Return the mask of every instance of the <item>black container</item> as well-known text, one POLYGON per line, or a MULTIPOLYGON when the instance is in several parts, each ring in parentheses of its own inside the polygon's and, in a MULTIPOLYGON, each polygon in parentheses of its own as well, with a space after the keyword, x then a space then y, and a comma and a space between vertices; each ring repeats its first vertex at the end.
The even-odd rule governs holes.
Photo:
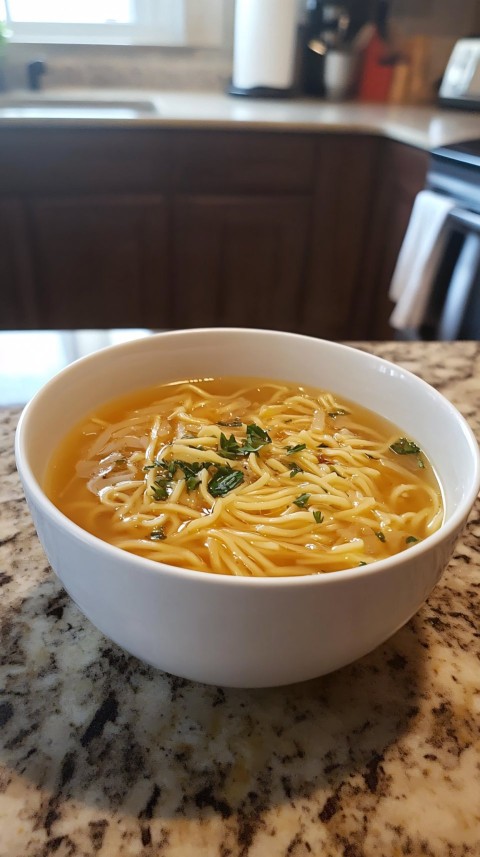
POLYGON ((324 74, 324 56, 311 48, 310 44, 318 40, 323 29, 323 9, 324 3, 320 0, 308 0, 307 9, 302 41, 303 45, 302 58, 302 89, 305 94, 317 96, 324 96, 323 78, 324 74))

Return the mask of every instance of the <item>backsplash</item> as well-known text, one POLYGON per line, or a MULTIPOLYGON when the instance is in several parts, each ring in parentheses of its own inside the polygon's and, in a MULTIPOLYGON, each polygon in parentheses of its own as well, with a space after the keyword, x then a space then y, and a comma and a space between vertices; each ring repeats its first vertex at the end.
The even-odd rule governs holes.
POLYGON ((46 61, 47 71, 43 81, 45 88, 70 86, 81 87, 102 87, 141 88, 168 90, 224 91, 231 73, 232 59, 231 47, 225 50, 182 48, 65 45, 40 45, 9 45, 9 56, 6 66, 6 84, 9 89, 26 88, 26 65, 33 60, 40 59, 46 61))
MULTIPOLYGON (((234 0, 224 0, 224 40, 221 48, 179 48, 110 46, 9 44, 7 49, 5 76, 7 89, 26 88, 26 65, 34 59, 44 59, 48 70, 43 82, 46 88, 69 86, 84 87, 111 87, 224 92, 232 71, 234 0)), ((428 78, 430 83, 441 77, 453 45, 458 37, 473 33, 480 25, 480 3, 476 0, 421 0, 392 0, 392 19, 406 35, 419 34, 428 37, 428 78)), ((299 7, 305 6, 305 0, 299 0, 299 7)))

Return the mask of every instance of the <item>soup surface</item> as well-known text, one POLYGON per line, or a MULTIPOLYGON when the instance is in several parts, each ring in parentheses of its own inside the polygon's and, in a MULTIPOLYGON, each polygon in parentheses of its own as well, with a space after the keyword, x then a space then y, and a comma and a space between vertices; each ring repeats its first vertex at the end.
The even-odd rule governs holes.
POLYGON ((107 404, 86 418, 70 432, 49 464, 45 486, 48 496, 63 513, 87 531, 123 549, 151 559, 199 571, 252 576, 286 576, 328 572, 365 565, 404 550, 436 530, 443 520, 441 491, 429 461, 416 443, 381 417, 331 393, 293 384, 254 378, 221 378, 173 383, 140 391, 107 404))

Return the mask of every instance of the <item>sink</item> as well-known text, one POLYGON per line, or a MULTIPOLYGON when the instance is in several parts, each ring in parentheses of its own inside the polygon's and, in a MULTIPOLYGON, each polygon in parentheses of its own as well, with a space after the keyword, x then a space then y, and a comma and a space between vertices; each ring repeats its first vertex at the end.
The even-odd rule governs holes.
POLYGON ((35 96, 21 95, 0 96, 0 115, 7 117, 36 117, 50 115, 65 117, 91 116, 95 117, 107 115, 113 117, 126 118, 142 114, 157 114, 158 110, 153 100, 137 98, 106 98, 94 95, 86 97, 45 96, 41 94, 35 96))

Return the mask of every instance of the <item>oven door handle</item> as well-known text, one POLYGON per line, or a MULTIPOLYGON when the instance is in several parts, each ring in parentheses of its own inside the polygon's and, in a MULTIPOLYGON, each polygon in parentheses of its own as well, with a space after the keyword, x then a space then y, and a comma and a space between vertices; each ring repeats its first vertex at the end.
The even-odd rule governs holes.
POLYGON ((447 293, 444 307, 438 330, 438 340, 454 340, 459 338, 462 324, 467 312, 470 296, 477 280, 480 269, 480 217, 478 232, 469 229, 455 267, 447 293))
POLYGON ((480 234, 480 215, 470 211, 458 208, 453 208, 447 218, 466 231, 480 234))

